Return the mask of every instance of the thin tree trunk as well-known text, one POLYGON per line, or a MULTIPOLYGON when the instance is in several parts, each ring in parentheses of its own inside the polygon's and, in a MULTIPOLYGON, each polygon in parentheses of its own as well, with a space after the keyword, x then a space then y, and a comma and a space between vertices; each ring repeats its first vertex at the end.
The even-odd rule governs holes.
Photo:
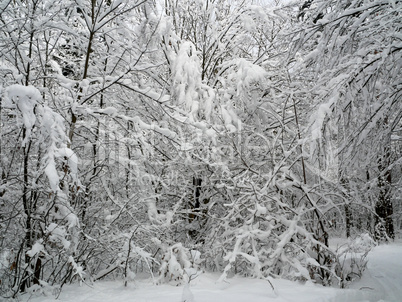
MULTIPOLYGON (((387 170, 384 174, 384 176, 380 176, 378 180, 379 194, 378 200, 375 209, 376 215, 377 213, 376 220, 376 226, 382 224, 385 229, 386 234, 389 238, 393 239, 395 238, 393 222, 393 217, 392 219, 393 211, 393 205, 391 199, 391 171, 387 170)), ((381 234, 376 233, 376 239, 381 239, 381 234)))
POLYGON ((345 210, 345 217, 346 233, 346 237, 349 238, 351 234, 350 232, 351 226, 352 217, 351 214, 350 206, 349 204, 345 204, 344 208, 345 210))
MULTIPOLYGON (((193 177, 193 204, 190 204, 191 212, 189 215, 189 220, 190 224, 199 219, 200 205, 200 201, 201 189, 202 179, 197 177, 193 177)), ((199 230, 193 228, 189 230, 189 235, 193 238, 195 238, 199 231, 199 230)))
MULTIPOLYGON (((380 174, 379 173, 378 182, 379 194, 377 203, 375 207, 376 215, 376 226, 379 227, 384 228, 387 237, 393 239, 395 238, 393 222, 393 207, 391 197, 391 191, 392 177, 390 168, 391 154, 391 139, 389 134, 384 143, 384 147, 383 151, 378 160, 378 166, 380 174)), ((386 117, 383 122, 383 126, 388 129, 388 118, 386 117)), ((376 239, 380 239, 381 235, 376 231, 376 239)))

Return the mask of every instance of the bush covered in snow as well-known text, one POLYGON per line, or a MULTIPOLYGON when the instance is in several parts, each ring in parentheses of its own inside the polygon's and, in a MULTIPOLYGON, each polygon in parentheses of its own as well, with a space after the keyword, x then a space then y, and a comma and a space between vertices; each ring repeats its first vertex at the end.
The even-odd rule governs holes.
POLYGON ((341 287, 345 287, 353 281, 357 279, 361 278, 363 272, 366 268, 367 264, 367 256, 370 250, 378 244, 375 241, 367 232, 358 236, 344 245, 338 248, 337 254, 339 265, 341 272, 339 282, 341 287))
POLYGON ((188 282, 195 278, 199 273, 200 252, 193 250, 190 251, 186 248, 180 243, 178 243, 167 248, 162 259, 161 265, 159 269, 159 274, 158 283, 164 283, 166 282, 175 285, 177 285, 188 282))

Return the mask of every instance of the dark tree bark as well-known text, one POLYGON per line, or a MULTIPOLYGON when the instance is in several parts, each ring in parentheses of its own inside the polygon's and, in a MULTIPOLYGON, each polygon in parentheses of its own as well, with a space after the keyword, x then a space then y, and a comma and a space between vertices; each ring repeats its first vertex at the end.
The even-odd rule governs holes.
POLYGON ((352 220, 352 218, 350 206, 349 204, 345 204, 344 208, 345 210, 345 217, 346 233, 346 237, 349 238, 351 234, 350 233, 351 226, 352 220))
MULTIPOLYGON (((378 179, 378 183, 379 193, 378 200, 375 207, 376 217, 376 222, 375 220, 376 227, 382 226, 388 238, 393 239, 395 238, 393 222, 393 206, 391 198, 391 191, 392 177, 390 167, 389 169, 391 156, 390 143, 388 143, 385 148, 383 156, 379 158, 378 163, 379 168, 380 172, 378 179)), ((376 239, 381 239, 381 234, 378 232, 376 232, 376 239)))
POLYGON ((195 222, 199 219, 200 205, 201 207, 200 201, 202 178, 193 177, 193 202, 190 206, 191 211, 189 215, 189 223, 193 225, 189 231, 189 233, 190 237, 195 238, 200 230, 195 229, 195 222))
MULTIPOLYGON (((378 179, 379 195, 377 203, 375 207, 375 211, 377 215, 376 218, 376 226, 382 224, 385 229, 386 234, 389 238, 393 239, 395 238, 393 222, 393 217, 392 219, 393 211, 393 206, 391 198, 391 171, 387 170, 384 175, 380 175, 378 179)), ((376 233, 376 239, 380 239, 380 234, 376 233)))

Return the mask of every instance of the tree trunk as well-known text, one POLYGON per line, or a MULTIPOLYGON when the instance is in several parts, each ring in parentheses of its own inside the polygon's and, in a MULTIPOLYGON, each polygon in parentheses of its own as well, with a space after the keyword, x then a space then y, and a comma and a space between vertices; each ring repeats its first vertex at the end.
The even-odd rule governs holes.
MULTIPOLYGON (((376 218, 376 226, 382 225, 384 227, 386 235, 393 240, 395 238, 393 222, 393 217, 392 219, 393 211, 393 207, 391 199, 391 171, 387 170, 384 174, 379 177, 378 181, 379 193, 379 197, 377 203, 375 207, 375 211, 377 215, 376 218)), ((376 240, 381 239, 381 235, 376 231, 376 240)))
POLYGON ((346 237, 349 238, 351 234, 350 235, 350 231, 352 219, 351 213, 350 206, 349 204, 345 204, 344 209, 345 207, 345 217, 346 233, 346 237))
MULTIPOLYGON (((376 217, 376 222, 375 220, 376 228, 376 239, 381 239, 381 232, 378 232, 377 228, 380 227, 384 230, 387 237, 391 239, 395 238, 393 222, 393 207, 391 199, 391 187, 392 179, 390 167, 391 151, 391 146, 390 139, 385 144, 384 151, 378 162, 379 172, 378 183, 379 193, 378 200, 375 207, 376 217)), ((385 119, 384 123, 386 124, 389 122, 385 119)))
POLYGON ((201 188, 202 180, 201 178, 193 177, 193 187, 194 185, 193 194, 193 202, 190 206, 191 211, 189 215, 189 223, 192 224, 191 229, 190 228, 189 233, 190 237, 195 238, 199 231, 197 228, 196 221, 199 220, 200 204, 200 200, 201 188))

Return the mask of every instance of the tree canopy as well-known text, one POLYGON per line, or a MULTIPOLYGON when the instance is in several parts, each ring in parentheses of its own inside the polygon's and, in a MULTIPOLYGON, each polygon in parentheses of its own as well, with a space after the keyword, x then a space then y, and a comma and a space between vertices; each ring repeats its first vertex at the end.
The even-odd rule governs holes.
POLYGON ((353 278, 339 261, 341 254, 328 244, 331 237, 360 235, 368 232, 377 241, 392 240, 401 227, 402 57, 402 1, 368 0, 307 1, 139 0, 62 0, 17 0, 0 2, 0 296, 13 297, 29 288, 59 292, 67 282, 78 281, 93 282, 114 275, 128 283, 140 270, 149 273, 156 282, 179 283, 201 269, 222 272, 221 281, 233 273, 260 278, 278 277, 344 286, 353 278))

